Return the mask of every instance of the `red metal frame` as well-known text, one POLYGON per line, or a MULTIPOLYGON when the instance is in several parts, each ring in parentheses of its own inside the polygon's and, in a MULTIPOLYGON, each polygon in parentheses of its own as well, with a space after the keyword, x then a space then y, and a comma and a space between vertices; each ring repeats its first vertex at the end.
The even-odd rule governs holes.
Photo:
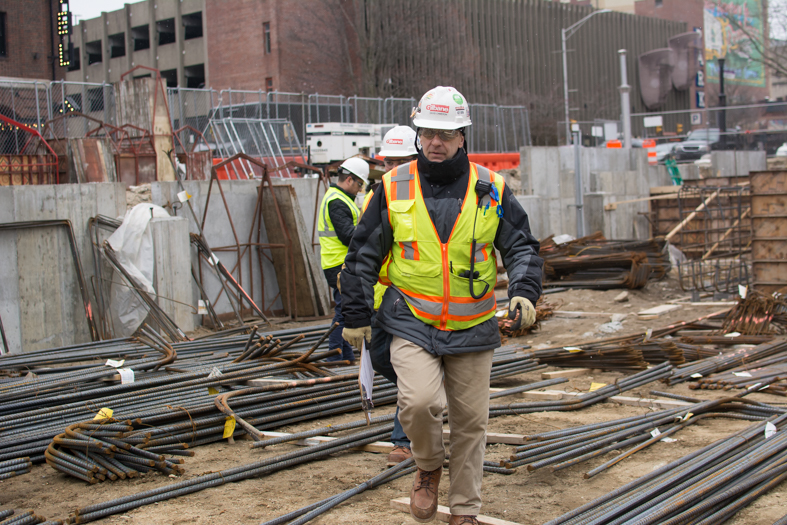
POLYGON ((19 174, 21 185, 25 185, 25 174, 27 174, 27 184, 51 184, 54 177, 54 184, 59 184, 58 156, 38 131, 5 116, 0 113, 0 121, 27 132, 30 136, 21 149, 22 153, 31 145, 33 152, 29 154, 0 154, 0 169, 0 186, 7 185, 14 185, 14 175, 19 174), (49 154, 35 153, 41 143, 49 150, 49 154), (37 138, 40 144, 33 146, 33 142, 37 138), (26 162, 33 159, 37 159, 34 163, 26 162), (7 184, 4 183, 4 176, 7 176, 7 184), (35 183, 33 179, 34 173, 37 177, 35 183), (42 182, 42 177, 46 178, 42 182))

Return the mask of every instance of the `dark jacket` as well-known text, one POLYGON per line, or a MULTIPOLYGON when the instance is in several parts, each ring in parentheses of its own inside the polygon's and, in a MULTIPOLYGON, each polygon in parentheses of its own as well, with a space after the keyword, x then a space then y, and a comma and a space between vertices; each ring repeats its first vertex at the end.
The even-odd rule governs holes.
MULTIPOLYGON (((346 268, 341 274, 342 296, 342 311, 347 328, 355 328, 370 325, 373 311, 373 285, 377 280, 383 260, 391 249, 393 234, 389 221, 385 193, 382 188, 373 196, 353 236, 345 262, 346 268)), ((385 331, 416 343, 435 355, 454 354, 492 349, 501 346, 497 321, 494 317, 469 329, 456 331, 442 331, 415 318, 400 293, 389 286, 375 320, 385 331)), ((507 185, 501 199, 503 211, 494 243, 502 258, 502 262, 509 276, 508 297, 523 296, 535 304, 541 293, 543 259, 538 256, 539 243, 531 234, 527 215, 507 185)), ((439 163, 430 162, 420 153, 418 160, 418 170, 425 203, 441 241, 447 242, 461 208, 469 183, 469 162, 464 151, 460 150, 453 159, 439 163)))
MULTIPOLYGON (((356 227, 353 220, 353 214, 347 204, 340 199, 335 199, 328 204, 328 213, 338 238, 345 246, 349 246, 356 227)), ((332 268, 328 268, 323 270, 327 281, 330 287, 335 288, 337 275, 341 270, 341 264, 332 268)), ((342 192, 354 201, 355 197, 342 189, 333 182, 330 186, 342 192)))

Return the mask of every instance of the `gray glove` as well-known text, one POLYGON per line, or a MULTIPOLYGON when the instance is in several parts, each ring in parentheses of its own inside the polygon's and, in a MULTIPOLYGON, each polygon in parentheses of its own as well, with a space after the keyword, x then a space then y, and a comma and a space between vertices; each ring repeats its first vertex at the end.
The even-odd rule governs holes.
POLYGON ((517 307, 521 307, 521 323, 519 324, 519 328, 526 328, 530 326, 535 322, 536 316, 535 309, 530 301, 526 298, 517 296, 512 298, 510 301, 509 310, 509 319, 513 319, 516 315, 516 311, 517 307))
POLYGON ((371 325, 358 328, 351 328, 345 327, 342 332, 342 337, 354 347, 360 350, 362 347, 362 343, 364 339, 369 343, 371 342, 372 332, 371 325))

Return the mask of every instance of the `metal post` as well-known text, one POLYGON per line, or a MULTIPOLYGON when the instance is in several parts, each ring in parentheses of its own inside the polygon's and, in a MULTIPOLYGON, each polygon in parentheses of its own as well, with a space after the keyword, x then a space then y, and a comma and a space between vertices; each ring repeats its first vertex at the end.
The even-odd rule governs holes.
POLYGON ((566 145, 570 145, 570 139, 571 135, 570 128, 569 105, 569 97, 567 75, 567 56, 566 41, 567 39, 565 27, 561 31, 562 56, 563 76, 564 103, 565 123, 566 145))
POLYGON ((621 99, 622 119, 622 123, 624 139, 623 147, 626 149, 630 148, 632 139, 631 132, 631 115, 630 94, 631 88, 627 81, 626 52, 625 48, 618 51, 620 59, 621 75, 621 84, 619 88, 621 99))
POLYGON ((575 199, 576 215, 576 222, 577 238, 583 237, 585 235, 583 206, 583 188, 581 172, 581 132, 577 131, 574 135, 575 177, 575 191, 576 195, 575 199))
MULTIPOLYGON (((721 149, 726 149, 726 97, 724 85, 725 58, 718 58, 719 70, 719 107, 721 108, 717 116, 717 121, 720 134, 719 140, 721 149)), ((706 140, 709 144, 709 135, 706 133, 706 140)))

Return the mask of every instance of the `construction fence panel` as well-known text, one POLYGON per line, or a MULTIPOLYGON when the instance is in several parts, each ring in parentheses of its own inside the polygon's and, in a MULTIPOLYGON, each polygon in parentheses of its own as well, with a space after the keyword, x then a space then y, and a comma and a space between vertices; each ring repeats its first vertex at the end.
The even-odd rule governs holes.
POLYGON ((379 98, 363 97, 358 97, 354 96, 348 98, 348 105, 351 111, 349 121, 364 124, 371 124, 382 123, 384 118, 383 109, 383 99, 379 98))
POLYGON ((118 126, 117 111, 114 87, 110 84, 63 82, 52 82, 49 87, 49 106, 51 110, 48 120, 52 120, 50 127, 51 136, 62 138, 81 138, 99 125, 83 118, 56 118, 62 116, 66 116, 70 113, 79 113, 108 124, 118 126))
POLYGON ((379 122, 374 122, 377 124, 387 124, 410 125, 412 120, 413 110, 417 104, 416 98, 398 98, 388 97, 383 102, 384 111, 383 120, 379 122))
MULTIPOLYGON (((36 130, 41 130, 44 123, 48 117, 47 90, 47 83, 37 82, 14 82, 8 84, 0 85, 0 113, 9 118, 36 130)), ((7 154, 17 154, 21 153, 29 136, 27 132, 5 123, 0 123, 0 153, 7 154)))
POLYGON ((327 95, 313 94, 308 96, 308 123, 335 122, 349 122, 350 107, 345 96, 337 95, 327 95))
POLYGON ((204 136, 208 129, 210 119, 214 118, 218 104, 218 92, 214 90, 183 88, 168 88, 169 109, 172 122, 173 131, 180 130, 177 134, 179 140, 175 141, 176 153, 184 153, 184 149, 189 150, 200 151, 205 147, 195 130, 204 136), (194 129, 181 129, 188 126, 194 129))

